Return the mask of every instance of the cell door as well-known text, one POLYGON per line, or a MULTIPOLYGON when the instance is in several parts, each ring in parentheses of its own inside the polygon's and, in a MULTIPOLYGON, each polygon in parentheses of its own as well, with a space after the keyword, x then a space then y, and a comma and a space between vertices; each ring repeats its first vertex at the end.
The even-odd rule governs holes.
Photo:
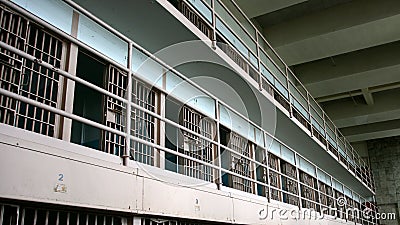
MULTIPOLYGON (((41 103, 57 108, 60 101, 59 91, 60 87, 59 82, 60 78, 59 74, 36 63, 23 58, 5 50, 1 50, 0 87, 41 103)), ((45 31, 35 24, 18 15, 1 7, 1 15, 0 22, 2 31, 0 37, 1 41, 19 49, 33 56, 38 60, 49 63, 55 68, 62 68, 63 46, 63 41, 51 34, 45 31)), ((21 102, 13 100, 1 95, 0 100, 1 115, 0 121, 27 130, 49 136, 56 136, 56 124, 57 116, 49 111, 21 102)))
MULTIPOLYGON (((231 152, 231 160, 232 168, 231 166, 232 171, 240 175, 251 178, 252 177, 251 172, 251 164, 250 160, 240 155, 231 152)), ((251 157, 251 150, 252 146, 250 142, 246 139, 235 133, 236 132, 231 132, 230 135, 229 147, 233 150, 247 157, 251 157)), ((253 189, 252 183, 250 180, 235 176, 232 176, 232 187, 236 189, 251 193, 253 189)))
MULTIPOLYGON (((109 127, 121 131, 125 131, 126 129, 125 115, 126 105, 121 101, 113 98, 109 96, 105 96, 105 124, 109 127)), ((109 65, 106 80, 106 87, 108 91, 125 99, 128 77, 126 72, 120 70, 113 65, 109 65)), ((106 131, 104 133, 104 151, 113 154, 120 156, 124 155, 125 143, 125 137, 106 131)))
MULTIPOLYGON (((3 8, 0 8, 0 41, 8 45, 16 48, 22 51, 25 51, 28 21, 20 16, 13 13, 3 8)), ((14 53, 4 49, 0 49, 0 88, 15 93, 19 93, 19 86, 22 73, 23 58, 14 53)), ((17 101, 11 98, 1 95, 0 96, 0 122, 14 126, 16 117, 17 101)))
MULTIPOLYGON (((191 133, 184 130, 181 130, 183 138, 183 153, 193 158, 201 160, 208 163, 212 163, 213 159, 213 144, 209 141, 202 138, 197 135, 191 133)), ((180 119, 182 125, 190 130, 207 138, 213 139, 215 130, 213 121, 209 119, 195 110, 188 107, 184 106, 181 111, 180 119)), ((200 179, 211 182, 213 181, 213 172, 212 168, 203 164, 186 158, 181 159, 183 166, 183 174, 200 179)))
MULTIPOLYGON (((152 143, 156 143, 156 132, 157 126, 155 117, 144 111, 136 108, 132 108, 131 115, 131 135, 152 143)), ((138 80, 133 80, 132 85, 132 101, 139 106, 143 108, 152 112, 156 112, 156 99, 157 95, 156 91, 149 86, 142 82, 138 80)), ((155 149, 148 145, 134 141, 132 141, 130 150, 131 156, 133 160, 150 165, 155 165, 155 149)))

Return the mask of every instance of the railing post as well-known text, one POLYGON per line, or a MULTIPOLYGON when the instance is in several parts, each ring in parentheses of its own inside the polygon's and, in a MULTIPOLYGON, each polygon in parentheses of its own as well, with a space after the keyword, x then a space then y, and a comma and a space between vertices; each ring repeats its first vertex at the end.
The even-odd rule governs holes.
POLYGON ((217 42, 216 25, 216 20, 215 5, 215 1, 217 0, 211 0, 212 16, 212 33, 213 31, 212 38, 212 48, 215 50, 217 46, 217 42))
POLYGON ((130 135, 131 129, 131 105, 130 105, 132 101, 132 74, 131 70, 132 66, 131 64, 132 60, 131 58, 132 54, 132 44, 130 41, 128 44, 128 60, 127 67, 129 70, 128 75, 126 97, 127 101, 126 108, 126 135, 125 140, 126 142, 125 147, 125 151, 122 157, 123 159, 123 165, 127 166, 129 160, 131 145, 130 135))
MULTIPOLYGON (((264 142, 266 158, 265 157, 266 162, 265 162, 267 170, 267 178, 266 176, 268 187, 268 195, 266 197, 268 198, 268 202, 272 201, 271 200, 271 189, 270 180, 269 173, 270 175, 269 166, 269 159, 268 150, 269 148, 267 140, 267 133, 264 132, 264 142)), ((272 140, 273 142, 273 139, 272 140)), ((271 143, 272 145, 272 142, 271 143)))
POLYGON ((300 162, 300 159, 296 152, 294 152, 295 154, 295 159, 294 157, 295 162, 294 163, 296 168, 297 182, 298 191, 299 205, 298 204, 299 209, 303 208, 302 205, 301 187, 300 180, 300 172, 298 162, 300 162))
POLYGON ((261 64, 260 51, 259 40, 259 36, 257 30, 256 31, 256 40, 257 52, 258 68, 259 77, 258 81, 259 85, 259 90, 262 91, 263 89, 262 85, 262 81, 261 64))
POLYGON ((221 150, 220 131, 220 110, 219 103, 218 99, 215 99, 215 108, 216 126, 216 139, 218 144, 217 149, 217 153, 215 156, 218 160, 218 165, 219 171, 217 172, 215 177, 217 177, 215 180, 218 189, 221 189, 222 183, 222 165, 221 150))
POLYGON ((310 125, 310 134, 312 138, 313 136, 312 121, 311 107, 310 100, 310 95, 308 91, 306 90, 307 101, 308 107, 308 113, 310 125))
POLYGON ((285 70, 286 82, 288 94, 289 108, 289 113, 291 119, 293 116, 293 110, 291 98, 290 84, 288 76, 288 68, 285 64, 285 70))

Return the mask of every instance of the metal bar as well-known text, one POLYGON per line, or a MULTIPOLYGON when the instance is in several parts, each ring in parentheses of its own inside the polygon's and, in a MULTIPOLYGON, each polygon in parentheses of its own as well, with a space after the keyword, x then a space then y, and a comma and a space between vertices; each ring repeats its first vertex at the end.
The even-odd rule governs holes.
POLYGON ((101 124, 92 121, 75 115, 53 107, 47 105, 25 97, 19 95, 3 89, 0 89, 0 94, 3 95, 13 98, 17 100, 46 110, 60 115, 80 122, 93 126, 97 128, 105 130, 125 137, 126 134, 120 131, 113 129, 101 124))
POLYGON ((74 81, 80 83, 105 95, 107 95, 117 100, 121 101, 125 103, 127 102, 127 100, 121 97, 103 89, 95 85, 76 76, 74 76, 69 73, 54 67, 54 66, 46 62, 44 62, 40 59, 34 57, 20 50, 6 44, 2 42, 0 42, 0 47, 17 54, 40 65, 52 70, 57 73, 74 81))
POLYGON ((91 53, 95 55, 103 58, 107 61, 114 64, 118 65, 120 69, 128 71, 125 65, 121 65, 120 63, 115 61, 109 57, 88 46, 75 38, 74 37, 67 34, 51 25, 52 24, 45 23, 35 15, 16 5, 11 1, 4 0, 0 0, 0 4, 1 3, 11 8, 17 12, 21 14, 38 24, 39 24, 53 33, 54 33, 66 40, 79 46, 79 47, 83 47, 91 53))
MULTIPOLYGON (((125 126, 126 137, 130 136, 131 128, 131 107, 130 103, 132 102, 132 78, 131 73, 127 73, 127 87, 126 96, 128 104, 124 104, 126 105, 126 128, 125 126)), ((125 148, 123 156, 122 155, 124 165, 127 165, 129 160, 131 145, 131 141, 126 138, 125 139, 125 148)), ((132 64, 131 66, 132 59, 131 61, 132 53, 132 46, 130 43, 128 46, 128 69, 131 70, 132 64)))

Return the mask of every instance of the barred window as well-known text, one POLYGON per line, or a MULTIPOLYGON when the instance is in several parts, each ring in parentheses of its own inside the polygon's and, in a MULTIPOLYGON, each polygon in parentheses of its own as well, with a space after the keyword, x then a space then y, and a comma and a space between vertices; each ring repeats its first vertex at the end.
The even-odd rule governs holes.
MULTIPOLYGON (((131 135, 150 142, 155 143, 155 139, 156 119, 151 115, 147 113, 140 109, 132 108, 131 117, 133 120, 131 123, 131 135)), ((132 83, 132 101, 136 104, 152 112, 156 112, 156 92, 152 89, 143 83, 135 79, 132 83)), ((155 157, 154 148, 145 144, 140 143, 132 140, 131 151, 131 157, 136 161, 150 165, 154 165, 155 157)))
MULTIPOLYGON (((52 70, 46 68, 33 61, 28 60, 2 49, 0 52, 1 57, 0 64, 0 87, 7 90, 47 105, 54 107, 59 107, 59 74, 52 70)), ((1 29, 0 40, 29 54, 44 62, 51 64, 55 68, 59 68, 63 67, 61 59, 63 52, 63 41, 22 17, 4 8, 0 8, 0 23, 1 29)), ((58 116, 48 111, 4 96, 0 96, 0 122, 45 135, 52 136, 56 136, 56 121, 58 116)))
MULTIPOLYGON (((204 139, 197 135, 191 133, 184 130, 181 130, 183 138, 183 149, 181 150, 184 154, 199 160, 209 163, 213 163, 213 157, 214 145, 209 141, 204 139)), ((213 139, 215 131, 215 125, 213 121, 195 110, 183 105, 180 115, 180 123, 186 128, 209 139, 213 139)), ((203 164, 186 158, 182 158, 180 164, 183 165, 183 174, 200 179, 207 181, 212 182, 214 176, 212 168, 203 164)))

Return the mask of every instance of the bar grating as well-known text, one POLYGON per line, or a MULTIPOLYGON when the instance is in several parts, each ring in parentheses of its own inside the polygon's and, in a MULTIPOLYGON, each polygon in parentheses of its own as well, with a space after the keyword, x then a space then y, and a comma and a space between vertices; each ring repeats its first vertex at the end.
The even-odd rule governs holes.
MULTIPOLYGON (((5 89, 44 104, 58 108, 58 103, 59 75, 54 71, 42 66, 38 63, 24 59, 5 50, 1 50, 0 81, 0 86, 5 89)), ((0 20, 1 30, 0 38, 2 42, 6 43, 37 58, 37 60, 49 63, 55 68, 61 68, 62 64, 61 62, 63 43, 61 40, 20 16, 13 13, 2 7, 0 20)), ((56 115, 48 111, 22 102, 18 102, 4 96, 0 96, 0 122, 38 133, 49 136, 55 136, 55 125, 56 115)))
MULTIPOLYGON (((111 128, 121 131, 125 131, 125 121, 124 112, 126 107, 122 101, 113 98, 109 96, 106 96, 106 125, 111 128)), ((128 77, 126 72, 123 72, 114 66, 113 65, 109 65, 107 78, 106 82, 107 90, 112 93, 121 97, 125 97, 128 77)), ((125 139, 124 137, 110 132, 104 131, 104 151, 113 154, 120 156, 124 155, 125 143, 125 139)))
MULTIPOLYGON (((155 142, 155 137, 156 119, 149 114, 143 111, 138 109, 132 108, 131 117, 134 121, 132 121, 131 126, 131 135, 153 143, 155 142)), ((156 92, 152 89, 143 83, 137 80, 134 80, 132 86, 132 101, 138 105, 152 112, 156 112, 156 92)), ((154 165, 154 148, 145 144, 137 142, 132 141, 131 150, 131 158, 139 162, 144 163, 150 165, 154 165)))
MULTIPOLYGON (((232 162, 231 170, 236 173, 242 176, 251 178, 251 165, 250 160, 240 155, 243 155, 247 157, 251 157, 251 143, 248 142, 248 140, 242 137, 235 132, 231 132, 230 135, 229 147, 233 150, 239 154, 231 153, 231 164, 232 162)), ((239 190, 247 192, 252 193, 253 189, 253 183, 248 179, 232 175, 232 187, 239 190)))
MULTIPOLYGON (((189 156, 203 161, 208 163, 212 163, 213 157, 214 145, 210 142, 196 135, 190 133, 184 130, 181 130, 183 137, 183 153, 189 156)), ((181 122, 184 127, 201 135, 207 138, 212 139, 214 138, 215 128, 213 121, 196 111, 184 105, 181 112, 181 122)), ((183 161, 183 172, 185 175, 211 182, 213 181, 213 172, 212 168, 201 163, 185 158, 183 161)))

